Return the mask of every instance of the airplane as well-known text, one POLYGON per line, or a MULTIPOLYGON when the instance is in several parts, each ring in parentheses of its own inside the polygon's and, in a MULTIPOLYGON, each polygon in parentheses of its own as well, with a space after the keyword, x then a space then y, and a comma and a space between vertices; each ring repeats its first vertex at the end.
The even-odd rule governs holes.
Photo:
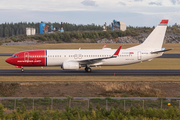
POLYGON ((77 70, 82 67, 85 67, 85 71, 88 72, 92 72, 91 67, 104 66, 118 66, 132 64, 150 60, 157 57, 162 56, 165 51, 168 51, 172 49, 168 49, 162 48, 162 46, 167 27, 168 21, 169 20, 162 20, 159 25, 155 28, 142 44, 132 47, 125 49, 121 49, 121 46, 117 49, 106 48, 107 44, 101 49, 69 49, 43 50, 36 50, 24 51, 17 53, 13 54, 13 55, 5 60, 8 63, 14 65, 18 68, 21 68, 21 72, 24 72, 24 67, 41 66, 41 67, 46 66, 59 66, 64 70, 77 70))

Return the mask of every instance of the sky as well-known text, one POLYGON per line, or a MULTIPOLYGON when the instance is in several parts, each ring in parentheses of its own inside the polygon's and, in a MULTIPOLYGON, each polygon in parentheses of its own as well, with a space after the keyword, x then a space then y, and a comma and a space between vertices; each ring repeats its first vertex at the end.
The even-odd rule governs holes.
POLYGON ((180 24, 180 0, 0 0, 0 23, 8 23, 14 22, 12 23, 23 22, 39 22, 43 21, 48 22, 66 22, 76 24, 91 24, 93 23, 97 25, 102 25, 106 22, 109 26, 113 20, 121 21, 125 22, 127 26, 148 26, 150 27, 158 25, 162 19, 169 19, 169 25, 174 25, 175 23, 180 24))

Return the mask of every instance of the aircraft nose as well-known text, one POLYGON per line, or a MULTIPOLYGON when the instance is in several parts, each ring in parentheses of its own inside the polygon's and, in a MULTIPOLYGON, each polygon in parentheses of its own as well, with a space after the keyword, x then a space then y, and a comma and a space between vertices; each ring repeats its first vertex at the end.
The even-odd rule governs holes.
POLYGON ((8 58, 5 60, 6 62, 11 64, 11 58, 12 57, 8 58))

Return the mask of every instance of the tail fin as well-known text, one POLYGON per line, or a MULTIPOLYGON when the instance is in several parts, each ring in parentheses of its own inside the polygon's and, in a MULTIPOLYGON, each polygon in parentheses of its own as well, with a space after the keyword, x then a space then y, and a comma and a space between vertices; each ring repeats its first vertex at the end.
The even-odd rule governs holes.
POLYGON ((140 43, 140 45, 129 48, 127 49, 138 49, 153 50, 161 50, 164 39, 165 33, 167 28, 168 20, 162 20, 160 23, 151 33, 141 45, 140 43))

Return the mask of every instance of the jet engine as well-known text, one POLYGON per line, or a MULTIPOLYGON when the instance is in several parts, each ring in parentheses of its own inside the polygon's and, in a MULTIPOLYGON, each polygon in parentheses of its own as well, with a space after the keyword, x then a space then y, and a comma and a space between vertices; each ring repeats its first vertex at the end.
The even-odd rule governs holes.
POLYGON ((80 67, 79 63, 77 62, 63 62, 62 67, 63 70, 78 70, 80 67))

